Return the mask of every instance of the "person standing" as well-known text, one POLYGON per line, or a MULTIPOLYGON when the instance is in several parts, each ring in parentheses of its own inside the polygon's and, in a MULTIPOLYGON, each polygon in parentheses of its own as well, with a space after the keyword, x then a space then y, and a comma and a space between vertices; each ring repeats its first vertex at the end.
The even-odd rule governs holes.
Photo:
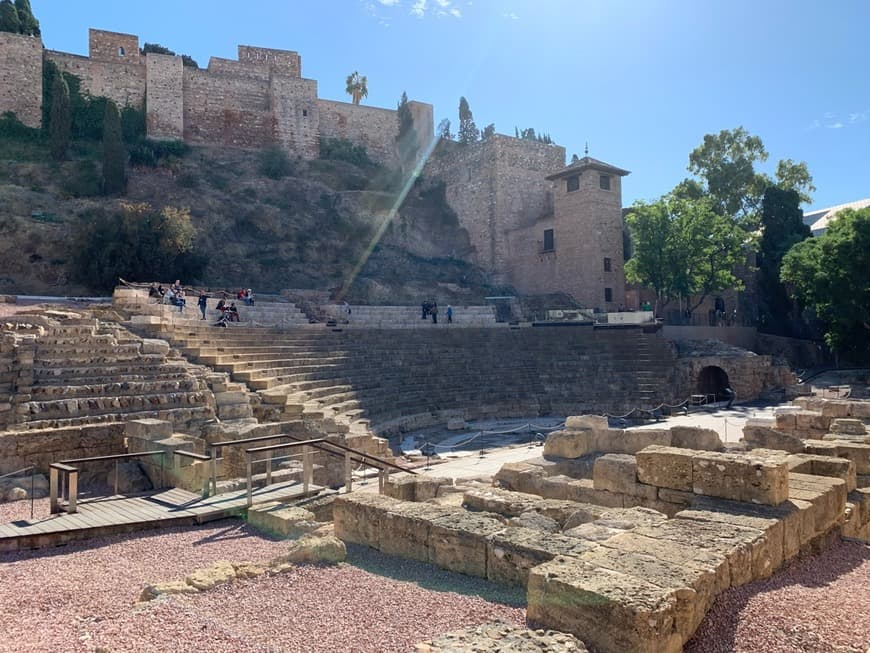
POLYGON ((447 322, 450 325, 453 321, 453 311, 452 307, 449 303, 446 310, 447 322))
POLYGON ((430 309, 430 314, 431 312, 433 324, 437 324, 438 309, 437 304, 438 303, 433 302, 430 309))
POLYGON ((208 297, 206 293, 202 292, 198 299, 198 306, 201 312, 202 316, 201 320, 205 320, 206 318, 207 299, 208 297))

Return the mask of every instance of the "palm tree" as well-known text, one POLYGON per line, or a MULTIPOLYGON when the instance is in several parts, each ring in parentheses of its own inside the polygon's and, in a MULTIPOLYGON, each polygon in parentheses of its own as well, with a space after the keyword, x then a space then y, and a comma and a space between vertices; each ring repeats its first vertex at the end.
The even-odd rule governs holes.
POLYGON ((355 71, 346 78, 346 93, 352 96, 352 101, 354 105, 359 105, 362 98, 366 98, 368 94, 367 85, 367 76, 362 76, 356 71, 355 71))

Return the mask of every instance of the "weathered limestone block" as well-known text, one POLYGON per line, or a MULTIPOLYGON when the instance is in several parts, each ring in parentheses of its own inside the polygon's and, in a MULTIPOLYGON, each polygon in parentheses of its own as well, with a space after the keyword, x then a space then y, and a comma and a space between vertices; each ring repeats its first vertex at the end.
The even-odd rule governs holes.
POLYGON ((867 434, 867 431, 863 422, 861 419, 855 419, 840 418, 832 420, 830 428, 831 433, 840 434, 862 436, 867 434))
POLYGON ((794 412, 795 428, 799 434, 808 433, 813 431, 828 432, 831 419, 831 416, 823 416, 821 413, 809 410, 794 412))
POLYGON ((492 581, 509 585, 526 586, 529 570, 541 563, 552 559, 557 555, 565 555, 576 556, 598 545, 559 534, 546 533, 539 530, 521 527, 510 527, 487 537, 487 578, 492 581))
POLYGON ((547 480, 561 491, 552 498, 560 498, 581 503, 593 504, 608 507, 624 507, 623 495, 603 490, 595 490, 593 479, 571 479, 567 477, 553 477, 547 480))
POLYGON ((686 426, 674 426, 670 428, 671 436, 671 446, 690 449, 715 451, 722 448, 723 444, 717 432, 711 429, 706 429, 698 427, 686 426))
POLYGON ((823 416, 833 418, 845 418, 849 416, 852 402, 847 400, 833 399, 828 399, 823 402, 820 407, 820 411, 823 416))
POLYGON ((596 521, 589 523, 585 523, 573 528, 564 530, 563 534, 568 537, 582 541, 595 544, 606 541, 621 533, 631 530, 630 528, 616 528, 596 521))
POLYGON ((379 522, 379 534, 380 550, 387 554, 428 563, 432 557, 429 547, 432 521, 436 518, 457 514, 455 510, 428 503, 403 502, 393 506, 381 515, 379 522))
POLYGON ((816 476, 797 473, 789 473, 789 498, 803 500, 812 504, 811 512, 813 516, 814 534, 819 535, 826 532, 835 525, 845 520, 846 484, 842 479, 825 476, 816 476))
POLYGON ((439 495, 441 488, 453 487, 453 480, 449 478, 419 475, 415 477, 415 501, 426 501, 439 495))
POLYGON ((777 505, 788 499, 788 469, 784 455, 759 455, 758 452, 767 450, 756 450, 747 454, 720 453, 712 452, 696 453, 692 461, 692 484, 694 493, 735 500, 770 505, 777 505))
POLYGON ((169 343, 164 340, 158 339, 143 339, 141 345, 141 350, 142 354, 157 354, 163 356, 169 355, 170 348, 169 343))
POLYGON ((415 501, 416 476, 404 472, 396 474, 390 475, 386 482, 384 490, 384 495, 403 501, 415 501))
POLYGON ((540 487, 540 479, 543 478, 543 472, 540 467, 526 463, 520 462, 514 463, 505 463, 496 474, 494 478, 494 484, 497 483, 499 487, 509 490, 534 494, 538 493, 533 490, 540 487))
POLYGON ((146 418, 144 419, 131 420, 126 423, 125 434, 127 437, 140 438, 151 440, 157 440, 172 437, 173 429, 171 422, 164 420, 146 418))
POLYGON ((380 520, 387 511, 400 503, 396 500, 382 495, 356 492, 336 496, 333 503, 333 514, 336 536, 345 541, 369 546, 376 549, 380 549, 380 520))
POLYGON ((635 456, 624 454, 605 454, 595 461, 593 471, 593 483, 594 489, 614 492, 631 494, 638 482, 637 477, 637 466, 635 456))
POLYGON ((753 448, 761 448, 781 450, 791 453, 803 452, 805 447, 803 441, 798 437, 773 428, 769 424, 770 420, 764 420, 755 418, 747 420, 743 430, 743 440, 753 448))
POLYGON ((563 530, 568 530, 582 524, 592 522, 606 514, 612 508, 590 504, 582 504, 571 502, 576 508, 562 524, 563 530))
POLYGON ((334 536, 318 536, 307 534, 301 538, 292 542, 288 552, 272 561, 275 564, 325 563, 336 564, 345 560, 346 556, 346 547, 342 540, 334 536))
POLYGON ((536 505, 543 501, 539 496, 535 495, 511 491, 493 487, 466 490, 463 497, 463 505, 470 510, 495 513, 509 518, 518 516, 528 510, 535 509, 536 505))
POLYGON ((843 527, 842 533, 843 537, 855 539, 870 542, 870 488, 862 488, 849 493, 847 503, 848 518, 843 527))
POLYGON ((581 431, 589 429, 599 431, 607 430, 609 428, 607 417, 595 415, 582 415, 578 416, 569 416, 566 421, 566 429, 573 431, 581 431))
POLYGON ((458 632, 447 633, 434 639, 417 644, 413 650, 417 653, 589 653, 582 642, 570 634, 551 630, 533 630, 514 625, 497 622, 490 622, 458 632))
POLYGON ((854 462, 848 459, 810 454, 793 454, 788 457, 787 463, 790 472, 839 478, 845 481, 847 493, 857 488, 857 478, 854 462))
POLYGON ((674 617, 674 628, 684 642, 688 640, 700 624, 704 616, 714 602, 718 588, 716 571, 707 568, 694 566, 691 562, 675 563, 660 559, 652 555, 633 551, 628 551, 615 547, 602 546, 581 556, 581 560, 595 566, 641 579, 666 591, 670 592, 675 602, 674 617))
POLYGON ((603 653, 680 653, 683 643, 675 624, 677 603, 674 593, 635 577, 600 567, 568 557, 559 556, 530 570, 527 591, 528 598, 527 617, 531 623, 575 634, 603 653))
POLYGON ((540 513, 534 510, 529 510, 516 517, 512 518, 508 520, 508 525, 514 527, 523 527, 537 530, 549 533, 555 533, 561 530, 560 524, 555 520, 540 513))
POLYGON ((693 457, 696 451, 666 446, 653 445, 645 448, 636 454, 637 471, 639 481, 649 485, 683 491, 693 491, 693 457))
POLYGON ((596 431, 588 428, 581 430, 566 430, 553 432, 548 435, 544 447, 544 456, 564 458, 578 458, 593 452, 597 450, 596 431))
POLYGON ((609 445, 606 449, 602 447, 600 451, 607 451, 615 453, 634 454, 648 446, 654 445, 663 446, 672 446, 672 434, 670 429, 628 429, 620 432, 613 429, 613 436, 609 440, 609 445))
POLYGON ((856 473, 864 475, 870 474, 870 444, 855 442, 844 440, 833 440, 832 443, 836 445, 836 456, 842 458, 846 458, 855 462, 856 473))
POLYGON ((139 602, 144 602, 153 600, 162 596, 197 593, 199 590, 191 585, 183 581, 171 581, 160 583, 149 584, 144 587, 139 597, 139 602))
POLYGON ((278 502, 270 502, 249 509, 247 515, 248 523, 255 528, 262 530, 274 536, 285 538, 297 538, 320 527, 313 513, 303 508, 285 505, 278 502))
POLYGON ((217 585, 232 581, 236 576, 236 572, 232 563, 228 561, 217 561, 209 567, 204 569, 198 569, 185 577, 184 582, 199 591, 205 591, 211 589, 217 585))
POLYGON ((486 577, 487 537, 504 529, 504 524, 493 516, 481 513, 470 513, 459 508, 446 515, 432 519, 429 542, 430 562, 446 569, 473 576, 486 577))

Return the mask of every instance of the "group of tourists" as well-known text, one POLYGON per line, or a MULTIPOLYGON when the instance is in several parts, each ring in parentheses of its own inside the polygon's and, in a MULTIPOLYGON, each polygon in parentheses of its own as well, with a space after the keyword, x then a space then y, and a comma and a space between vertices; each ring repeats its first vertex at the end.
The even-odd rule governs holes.
MULTIPOLYGON (((422 319, 427 319, 430 315, 434 324, 438 324, 438 308, 437 303, 433 300, 426 300, 421 304, 422 312, 422 319)), ((449 324, 453 322, 453 311, 452 306, 448 304, 446 311, 447 323, 449 324)))
MULTIPOLYGON (((170 304, 179 308, 179 312, 183 312, 186 305, 185 292, 179 279, 166 290, 162 285, 152 283, 149 289, 149 298, 154 298, 159 303, 170 304)), ((226 327, 228 322, 239 322, 240 318, 238 309, 234 301, 227 304, 225 292, 224 298, 220 299, 216 307, 220 315, 216 326, 226 327)), ((239 301, 243 301, 248 306, 254 306, 254 296, 251 288, 239 290, 236 296, 239 301)), ((200 291, 197 304, 201 314, 201 320, 206 320, 207 305, 209 296, 205 291, 200 291)))

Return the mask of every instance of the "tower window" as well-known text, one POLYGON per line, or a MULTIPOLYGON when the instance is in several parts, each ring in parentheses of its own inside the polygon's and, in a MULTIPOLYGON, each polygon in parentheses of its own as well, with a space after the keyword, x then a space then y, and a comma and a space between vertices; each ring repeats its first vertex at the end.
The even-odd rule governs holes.
POLYGON ((600 188, 603 190, 611 190, 611 179, 610 175, 600 175, 599 180, 600 188))
POLYGON ((567 192, 571 192, 579 190, 579 175, 575 175, 567 178, 567 192))
POLYGON ((544 232, 543 251, 554 251, 554 229, 545 229, 544 232))
POLYGON ((303 117, 307 117, 308 114, 307 109, 303 109, 302 113, 303 117))
POLYGON ((612 288, 605 288, 604 290, 604 294, 605 302, 612 302, 612 288))
POLYGON ((611 270, 611 258, 605 257, 603 260, 603 268, 605 272, 610 272, 611 270))
POLYGON ((123 47, 119 47, 118 50, 118 56, 121 57, 125 56, 125 51, 123 47))

